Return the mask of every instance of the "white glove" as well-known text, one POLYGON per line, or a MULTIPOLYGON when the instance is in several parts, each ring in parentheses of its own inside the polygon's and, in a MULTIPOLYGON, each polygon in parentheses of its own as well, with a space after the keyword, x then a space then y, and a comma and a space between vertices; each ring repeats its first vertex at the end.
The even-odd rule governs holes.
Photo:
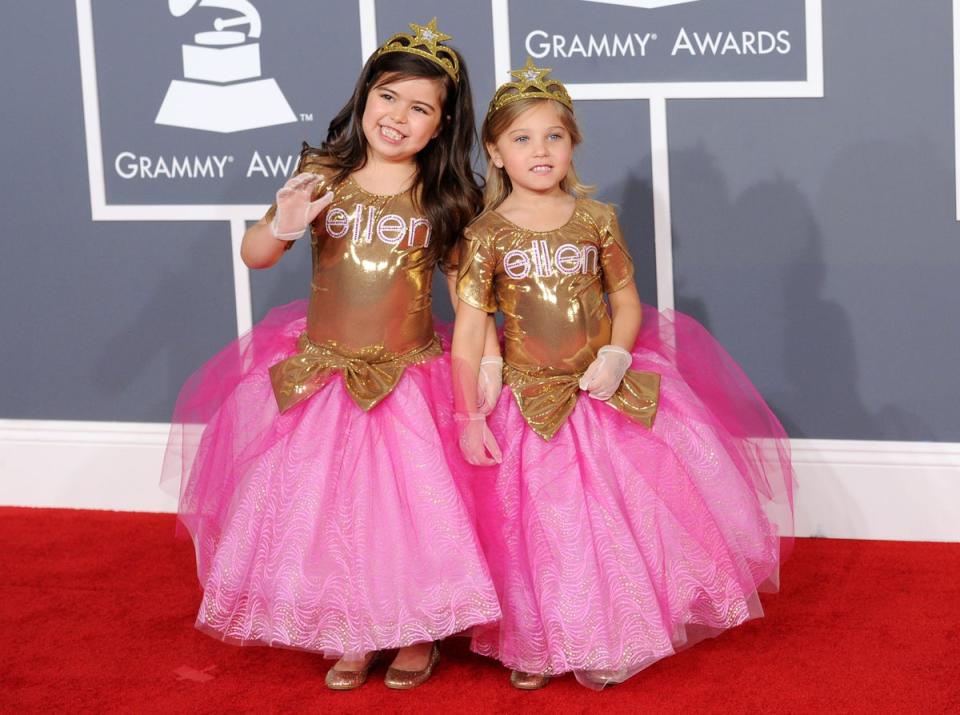
POLYGON ((478 412, 485 416, 491 413, 498 402, 502 388, 502 378, 503 358, 490 356, 481 358, 478 376, 478 412))
POLYGON ((605 401, 611 398, 618 388, 625 374, 632 362, 632 355, 626 350, 616 345, 608 345, 600 348, 596 359, 589 366, 579 382, 580 389, 588 391, 591 398, 605 401))
POLYGON ((461 452, 468 463, 479 466, 488 466, 501 463, 502 453, 492 433, 487 425, 485 416, 478 413, 455 413, 454 417, 458 432, 458 440, 461 452))
POLYGON ((276 195, 276 211, 270 229, 273 236, 280 240, 293 241, 303 236, 307 227, 316 217, 333 199, 333 192, 328 192, 315 201, 311 201, 313 190, 324 178, 309 172, 299 174, 288 180, 276 195))

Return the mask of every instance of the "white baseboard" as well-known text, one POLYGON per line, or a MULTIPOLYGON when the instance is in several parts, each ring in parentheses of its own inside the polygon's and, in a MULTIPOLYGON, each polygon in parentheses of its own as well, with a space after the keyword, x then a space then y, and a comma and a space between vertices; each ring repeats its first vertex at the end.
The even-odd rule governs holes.
MULTIPOLYGON (((890 442, 823 440, 792 440, 793 451, 799 486, 796 520, 797 536, 960 542, 960 443, 890 442)), ((176 498, 159 489, 158 482, 168 424, 11 420, 0 420, 0 505, 175 512, 176 498)))
POLYGON ((793 458, 799 485, 796 514, 797 535, 845 538, 960 542, 960 443, 806 440, 792 440, 793 458))
POLYGON ((176 497, 160 490, 159 477, 169 424, 15 420, 0 420, 0 505, 165 512, 176 511, 176 497))

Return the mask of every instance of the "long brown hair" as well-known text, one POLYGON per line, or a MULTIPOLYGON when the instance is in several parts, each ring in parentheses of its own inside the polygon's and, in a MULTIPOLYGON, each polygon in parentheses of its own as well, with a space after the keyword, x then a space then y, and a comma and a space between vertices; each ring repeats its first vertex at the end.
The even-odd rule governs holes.
MULTIPOLYGON (((582 136, 574 114, 570 109, 555 100, 535 97, 516 100, 486 115, 482 126, 481 137, 484 150, 487 157, 487 171, 484 192, 484 204, 486 209, 494 209, 503 202, 512 191, 512 184, 505 169, 496 167, 491 158, 489 149, 508 128, 518 116, 542 102, 553 102, 561 123, 570 134, 573 146, 578 146, 582 141, 582 136)), ((572 161, 567 174, 560 182, 561 189, 578 197, 586 197, 593 193, 593 187, 583 184, 578 177, 572 161)))
POLYGON ((432 227, 432 239, 428 248, 429 255, 445 266, 450 263, 450 254, 465 227, 480 212, 482 196, 472 164, 476 135, 471 90, 466 66, 462 59, 459 66, 459 81, 455 82, 442 67, 428 59, 404 52, 390 52, 380 55, 374 54, 363 67, 351 97, 330 123, 325 141, 318 149, 305 144, 301 154, 301 161, 314 157, 335 171, 331 182, 338 184, 367 163, 367 142, 360 125, 369 93, 385 77, 438 79, 443 82, 443 103, 439 134, 416 154, 417 174, 411 193, 417 209, 424 212, 432 227))

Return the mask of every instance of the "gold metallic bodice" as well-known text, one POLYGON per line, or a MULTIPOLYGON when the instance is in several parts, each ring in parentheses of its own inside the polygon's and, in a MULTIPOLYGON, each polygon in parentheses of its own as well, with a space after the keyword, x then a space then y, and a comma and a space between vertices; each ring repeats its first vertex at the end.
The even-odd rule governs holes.
MULTIPOLYGON (((368 193, 350 177, 332 188, 325 179, 314 189, 314 199, 333 189, 334 201, 311 223, 312 277, 306 329, 297 355, 273 367, 270 372, 282 411, 304 399, 325 383, 330 370, 339 370, 348 378, 347 387, 359 405, 368 410, 391 391, 403 370, 403 365, 437 355, 431 309, 431 285, 435 263, 426 250, 431 240, 430 222, 416 209, 409 192, 386 196, 368 193), (389 381, 373 374, 384 369, 392 373, 389 381)), ((330 171, 309 162, 298 169, 326 176, 330 171)))
MULTIPOLYGON (((492 210, 484 212, 466 231, 459 262, 458 293, 461 300, 489 313, 500 309, 504 316, 505 382, 510 386, 528 423, 541 437, 553 437, 575 405, 578 393, 577 381, 611 336, 611 319, 603 296, 626 286, 633 278, 632 262, 612 207, 592 200, 578 199, 571 219, 558 229, 540 232, 519 227, 492 210)), ((620 388, 608 404, 649 427, 655 415, 659 388, 659 375, 629 371, 620 388)))
POLYGON ((493 211, 483 213, 465 232, 466 240, 461 255, 458 291, 461 299, 486 312, 502 311, 504 316, 505 362, 518 369, 542 375, 569 374, 585 370, 601 347, 610 343, 611 324, 603 293, 616 291, 632 280, 633 266, 612 208, 595 201, 579 199, 570 221, 556 230, 544 232, 533 231, 517 226, 493 211))
MULTIPOLYGON (((312 260, 313 266, 307 332, 313 342, 322 345, 336 345, 348 350, 378 351, 379 358, 388 353, 399 354, 429 343, 433 336, 431 289, 434 263, 426 256, 431 230, 428 220, 416 211, 409 193, 387 196, 368 193, 349 178, 336 188, 334 201, 314 221, 311 228, 312 260)), ((318 197, 328 188, 322 185, 315 190, 318 197)))

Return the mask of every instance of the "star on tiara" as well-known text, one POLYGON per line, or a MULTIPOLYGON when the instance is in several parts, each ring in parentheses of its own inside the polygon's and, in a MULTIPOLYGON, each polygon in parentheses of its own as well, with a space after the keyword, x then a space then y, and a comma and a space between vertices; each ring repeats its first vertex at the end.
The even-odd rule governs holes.
POLYGON ((454 82, 458 82, 459 72, 459 59, 455 51, 450 48, 439 44, 452 38, 438 29, 436 16, 426 25, 408 24, 415 34, 399 33, 392 36, 378 49, 377 56, 392 52, 405 52, 424 57, 434 62, 447 72, 454 82))
POLYGON ((547 75, 551 72, 551 68, 539 68, 534 65, 532 58, 528 57, 524 68, 509 71, 515 81, 507 82, 499 87, 490 103, 488 113, 491 113, 514 101, 531 98, 550 99, 560 102, 569 109, 574 110, 572 100, 563 84, 558 80, 548 78, 547 75))

